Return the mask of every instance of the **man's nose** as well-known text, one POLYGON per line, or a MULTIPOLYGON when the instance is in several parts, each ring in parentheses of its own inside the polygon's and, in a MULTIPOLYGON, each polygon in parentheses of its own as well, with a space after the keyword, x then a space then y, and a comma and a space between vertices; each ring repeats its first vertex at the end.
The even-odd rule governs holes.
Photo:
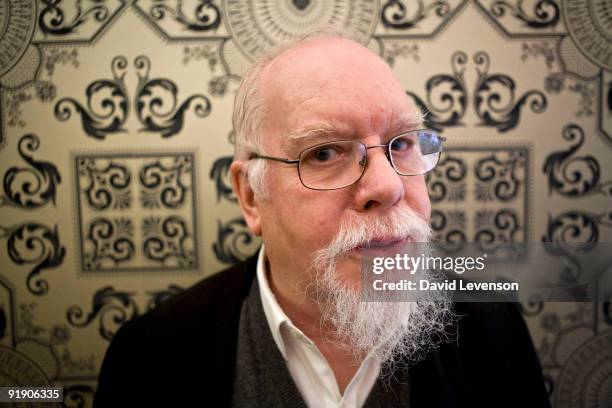
POLYGON ((376 147, 367 150, 367 156, 366 167, 363 175, 357 184, 356 201, 356 205, 359 211, 384 210, 395 205, 404 196, 404 184, 392 165, 385 152, 384 147, 376 147))

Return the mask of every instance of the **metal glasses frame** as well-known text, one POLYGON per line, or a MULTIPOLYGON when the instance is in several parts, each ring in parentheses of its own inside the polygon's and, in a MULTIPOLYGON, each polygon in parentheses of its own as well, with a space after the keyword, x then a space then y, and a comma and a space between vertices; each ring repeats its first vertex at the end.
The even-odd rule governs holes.
MULTIPOLYGON (((368 145, 356 140, 340 140, 329 142, 320 143, 309 147, 300 152, 297 159, 291 159, 264 155, 254 154, 248 160, 257 159, 262 159, 280 162, 287 164, 296 164, 298 169, 298 176, 303 186, 309 189, 319 191, 328 191, 337 190, 349 187, 359 182, 365 172, 367 164, 367 150, 374 148, 385 148, 385 154, 392 167, 399 176, 415 176, 424 174, 431 170, 431 169, 426 172, 415 174, 406 174, 400 173, 397 169, 390 153, 390 146, 395 140, 407 134, 426 131, 436 134, 441 142, 445 142, 447 139, 436 132, 429 129, 417 129, 410 131, 401 133, 391 138, 388 143, 382 144, 368 145), (299 164, 305 152, 317 147, 338 142, 351 142, 361 144, 364 148, 365 154, 363 160, 359 164, 362 168, 361 174, 354 182, 340 187, 323 189, 310 187, 305 184, 302 178, 299 164)), ((439 152, 435 152, 438 154, 438 158, 432 169, 437 165, 442 151, 442 145, 439 152)))

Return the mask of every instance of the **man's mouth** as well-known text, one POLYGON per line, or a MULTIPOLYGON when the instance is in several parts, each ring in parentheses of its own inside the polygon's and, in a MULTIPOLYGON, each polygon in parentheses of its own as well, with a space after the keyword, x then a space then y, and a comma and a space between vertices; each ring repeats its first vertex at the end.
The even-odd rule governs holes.
POLYGON ((368 257, 389 256, 393 256, 398 253, 402 253, 407 243, 412 242, 411 237, 407 237, 384 237, 372 239, 353 249, 353 252, 362 256, 368 257))
POLYGON ((359 248, 387 248, 399 244, 409 242, 409 237, 386 237, 382 238, 379 238, 371 240, 366 243, 362 244, 359 248))

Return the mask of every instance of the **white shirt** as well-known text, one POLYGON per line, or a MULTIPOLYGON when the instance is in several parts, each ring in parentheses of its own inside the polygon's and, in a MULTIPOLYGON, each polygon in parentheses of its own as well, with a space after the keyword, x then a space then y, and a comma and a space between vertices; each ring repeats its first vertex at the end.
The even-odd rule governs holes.
POLYGON ((263 308, 273 338, 287 364, 288 370, 307 406, 312 407, 345 407, 350 408, 363 406, 379 374, 381 363, 370 355, 364 360, 346 388, 343 396, 341 395, 332 369, 313 341, 308 338, 301 330, 294 325, 281 308, 270 288, 267 277, 264 250, 263 244, 258 257, 257 270, 257 276, 263 308))

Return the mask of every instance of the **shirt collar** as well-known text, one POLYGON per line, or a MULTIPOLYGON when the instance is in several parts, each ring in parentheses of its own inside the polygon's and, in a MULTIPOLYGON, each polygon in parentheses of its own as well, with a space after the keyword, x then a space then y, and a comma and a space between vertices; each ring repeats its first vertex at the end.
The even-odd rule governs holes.
POLYGON ((293 327, 293 325, 276 300, 274 295, 271 290, 267 277, 264 245, 263 243, 258 255, 257 268, 257 278, 259 286, 262 306, 274 340, 282 355, 286 360, 286 350, 281 331, 281 326, 285 323, 293 327))

